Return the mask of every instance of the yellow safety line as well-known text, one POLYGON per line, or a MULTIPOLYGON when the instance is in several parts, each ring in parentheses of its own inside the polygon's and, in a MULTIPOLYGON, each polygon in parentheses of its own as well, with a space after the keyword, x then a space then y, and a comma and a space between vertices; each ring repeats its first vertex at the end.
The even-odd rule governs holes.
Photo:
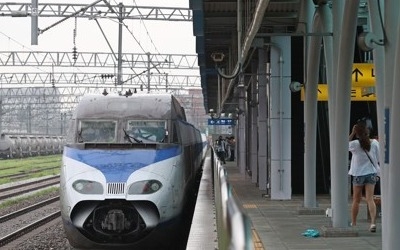
MULTIPOLYGON (((261 240, 257 232, 253 227, 252 230, 252 237, 254 245, 254 250, 265 250, 265 249, 261 240)), ((258 207, 254 204, 247 204, 243 205, 242 203, 243 208, 245 206, 247 206, 247 208, 256 208, 258 207)), ((232 188, 232 192, 234 196, 238 197, 236 192, 234 188, 232 188)))
POLYGON ((257 232, 253 227, 252 229, 252 236, 254 245, 254 249, 257 250, 265 250, 264 245, 263 247, 262 241, 261 241, 257 232))

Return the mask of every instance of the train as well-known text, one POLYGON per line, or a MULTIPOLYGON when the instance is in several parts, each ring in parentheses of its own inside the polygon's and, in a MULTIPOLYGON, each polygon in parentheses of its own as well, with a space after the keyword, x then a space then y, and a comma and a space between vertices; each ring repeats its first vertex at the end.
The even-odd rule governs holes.
POLYGON ((196 175, 201 175, 203 161, 208 148, 206 136, 193 125, 187 122, 185 112, 176 97, 171 94, 148 94, 120 95, 116 94, 100 95, 85 95, 78 104, 73 114, 70 131, 67 135, 67 143, 64 147, 60 177, 60 200, 61 214, 65 235, 72 247, 80 249, 146 249, 150 248, 161 249, 173 249, 178 236, 173 234, 179 226, 188 196, 196 181, 196 175))
POLYGON ((65 143, 64 137, 60 135, 22 135, 1 133, 0 138, 0 159, 22 158, 43 155, 61 154, 65 143))

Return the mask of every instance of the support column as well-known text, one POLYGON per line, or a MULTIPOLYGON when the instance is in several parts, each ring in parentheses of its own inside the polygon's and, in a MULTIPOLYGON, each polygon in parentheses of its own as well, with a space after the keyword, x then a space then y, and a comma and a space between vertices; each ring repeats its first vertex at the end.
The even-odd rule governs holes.
POLYGON ((387 37, 385 48, 389 43, 388 51, 394 51, 394 54, 386 54, 385 59, 387 60, 385 64, 386 72, 392 71, 393 81, 388 81, 387 92, 385 88, 385 120, 388 126, 385 126, 385 137, 384 174, 384 182, 387 189, 385 195, 384 203, 386 208, 383 214, 385 218, 384 222, 387 230, 387 243, 384 242, 385 249, 397 249, 400 244, 400 223, 398 219, 400 215, 400 197, 398 193, 399 188, 400 168, 399 164, 400 160, 399 147, 400 149, 400 132, 398 127, 400 122, 400 100, 399 96, 400 92, 400 35, 399 33, 400 27, 398 15, 394 14, 399 12, 400 8, 400 2, 393 0, 387 1, 387 11, 385 11, 385 15, 390 23, 387 32, 394 32, 387 37), (390 67, 388 59, 393 57, 394 67, 390 67))
POLYGON ((336 95, 336 118, 335 122, 336 146, 334 158, 336 159, 336 165, 331 167, 331 184, 332 206, 332 217, 333 227, 338 228, 344 228, 349 227, 348 200, 348 149, 348 137, 350 124, 350 105, 351 79, 354 49, 354 43, 356 35, 356 28, 357 24, 359 0, 346 1, 344 18, 343 19, 343 25, 340 38, 340 48, 338 70, 337 74, 338 78, 336 93, 341 93, 336 95))
POLYGON ((291 47, 291 41, 290 37, 271 37, 271 59, 270 96, 270 110, 269 115, 270 119, 271 151, 271 199, 279 199, 284 200, 291 199, 291 116, 291 95, 289 87, 291 80, 291 59, 290 55, 291 47))
MULTIPOLYGON (((321 45, 322 37, 318 36, 311 36, 309 43, 309 48, 307 58, 307 81, 305 84, 304 118, 305 134, 304 167, 304 207, 309 208, 313 208, 317 207, 316 200, 316 152, 317 130, 317 105, 318 83, 321 45)), ((318 33, 321 29, 321 18, 317 8, 314 17, 312 31, 314 33, 318 33)))
MULTIPOLYGON (((385 97, 384 92, 384 64, 385 66, 384 57, 384 46, 377 46, 373 51, 374 64, 375 76, 375 91, 377 98, 376 102, 377 110, 378 138, 384 138, 385 133, 384 116, 384 101, 385 97)), ((378 4, 380 4, 380 7, 383 11, 383 0, 375 1, 377 0, 368 0, 369 16, 371 31, 375 34, 378 39, 383 39, 383 34, 380 20, 379 15, 379 9, 378 4)), ((383 173, 384 157, 384 146, 383 141, 384 140, 380 139, 380 162, 381 170, 383 173)), ((382 243, 383 249, 389 249, 385 245, 386 240, 388 233, 388 227, 382 227, 382 243)), ((388 213, 384 211, 386 207, 385 197, 383 197, 383 176, 381 175, 382 180, 381 183, 381 200, 383 201, 381 205, 381 211, 386 214, 388 213)), ((382 216, 381 221, 383 225, 387 225, 389 221, 388 221, 386 216, 382 216)))
POLYGON ((237 87, 239 94, 239 102, 238 123, 238 138, 237 142, 238 150, 237 161, 239 169, 241 174, 245 174, 246 168, 246 156, 247 152, 246 145, 246 137, 245 139, 246 132, 245 128, 246 124, 245 107, 245 97, 244 76, 240 74, 239 79, 240 77, 239 83, 237 87))
POLYGON ((249 115, 250 124, 249 129, 249 163, 251 171, 251 175, 252 183, 259 183, 258 178, 259 174, 258 169, 258 157, 257 153, 258 149, 257 150, 258 140, 258 130, 257 121, 258 117, 257 102, 258 101, 257 96, 257 81, 258 71, 257 73, 258 61, 253 59, 251 63, 252 71, 252 77, 250 87, 249 115))
POLYGON ((267 95, 266 82, 267 84, 266 67, 266 62, 265 49, 261 48, 258 51, 258 56, 259 60, 258 65, 258 99, 259 103, 258 108, 258 140, 259 144, 258 149, 258 162, 259 176, 258 181, 260 190, 267 190, 269 187, 268 160, 268 143, 269 139, 268 134, 267 108, 269 105, 267 95))
MULTIPOLYGON (((400 160, 400 156, 399 152, 400 146, 400 132, 398 127, 400 123, 400 80, 400 32, 400 25, 398 25, 397 38, 393 43, 396 47, 395 59, 394 76, 392 96, 392 107, 389 116, 389 158, 388 179, 388 194, 386 199, 388 212, 387 217, 389 220, 387 233, 389 234, 388 239, 388 249, 397 249, 400 245, 400 220, 390 220, 390 218, 400 218, 400 197, 398 192, 399 188, 400 168, 399 164, 400 160)), ((396 9, 399 10, 400 3, 396 2, 396 9)))

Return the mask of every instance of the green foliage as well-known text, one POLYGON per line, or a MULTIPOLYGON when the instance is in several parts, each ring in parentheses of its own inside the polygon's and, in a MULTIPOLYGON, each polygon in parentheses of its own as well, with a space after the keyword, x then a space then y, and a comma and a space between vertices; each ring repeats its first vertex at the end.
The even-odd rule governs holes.
POLYGON ((22 201, 32 199, 39 196, 43 196, 49 194, 49 193, 58 192, 59 188, 60 187, 51 187, 37 192, 33 194, 27 196, 15 198, 16 199, 10 199, 5 201, 0 204, 0 209, 8 207, 22 202, 22 201))
POLYGON ((62 155, 50 155, 48 156, 41 156, 25 158, 17 159, 0 160, 0 179, 0 184, 3 184, 15 181, 45 176, 52 175, 56 175, 60 173, 60 170, 62 155), (26 174, 18 178, 14 177, 1 178, 8 175, 13 175, 16 174, 26 174))

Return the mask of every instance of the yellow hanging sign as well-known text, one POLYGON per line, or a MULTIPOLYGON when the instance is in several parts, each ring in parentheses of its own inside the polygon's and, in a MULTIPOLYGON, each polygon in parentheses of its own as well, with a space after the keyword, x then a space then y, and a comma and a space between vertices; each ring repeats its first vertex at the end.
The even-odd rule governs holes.
MULTIPOLYGON (((354 85, 351 89, 351 101, 376 101, 376 96, 373 90, 374 87, 354 87, 354 85)), ((328 85, 326 84, 318 84, 318 93, 317 100, 320 101, 328 101, 328 85)), ((304 87, 302 87, 301 90, 301 101, 304 101, 305 97, 304 87)))
POLYGON ((375 77, 374 64, 370 63, 355 63, 353 64, 352 75, 352 86, 358 86, 362 87, 369 86, 374 86, 375 84, 375 77))

